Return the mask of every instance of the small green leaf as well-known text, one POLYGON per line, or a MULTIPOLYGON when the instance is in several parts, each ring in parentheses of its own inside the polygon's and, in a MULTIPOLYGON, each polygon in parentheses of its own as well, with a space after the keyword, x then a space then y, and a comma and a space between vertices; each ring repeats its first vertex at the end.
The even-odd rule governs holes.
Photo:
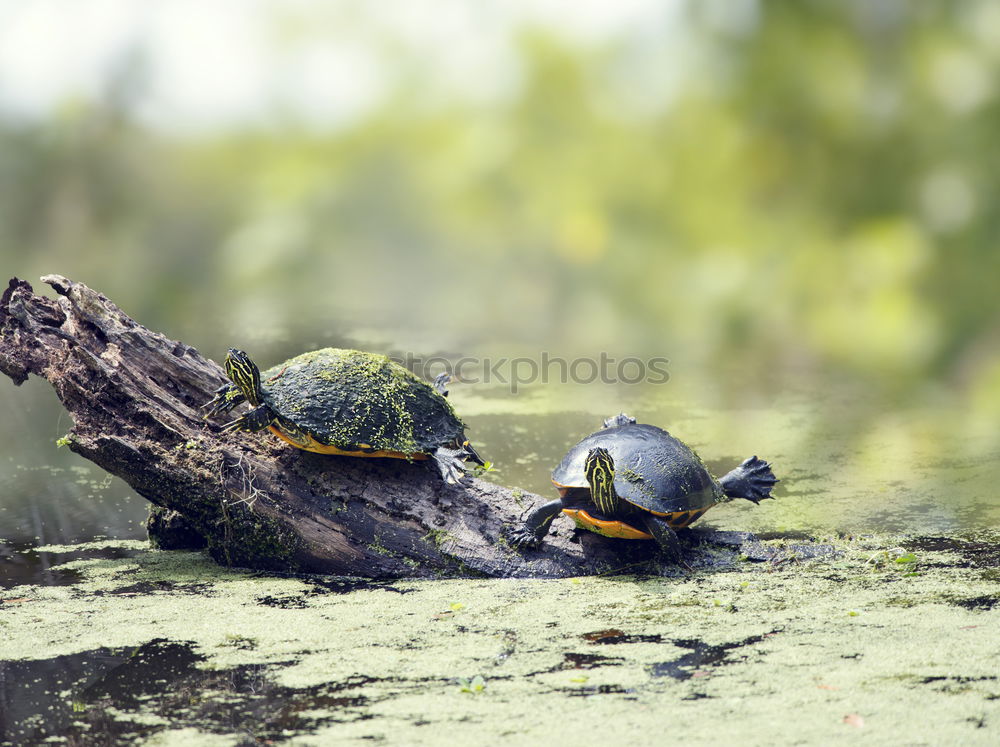
POLYGON ((459 678, 460 692, 474 694, 480 694, 485 690, 486 682, 484 678, 480 675, 477 675, 471 679, 459 678))
POLYGON ((494 465, 494 463, 490 461, 486 461, 483 465, 477 465, 474 469, 474 476, 481 476, 487 473, 496 471, 494 465))

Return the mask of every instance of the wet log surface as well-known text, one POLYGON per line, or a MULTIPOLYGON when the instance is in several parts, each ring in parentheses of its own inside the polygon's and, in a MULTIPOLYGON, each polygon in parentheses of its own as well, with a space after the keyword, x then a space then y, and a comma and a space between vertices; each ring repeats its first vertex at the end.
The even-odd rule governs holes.
MULTIPOLYGON (((75 423, 67 436, 70 449, 125 481, 152 504, 151 530, 164 546, 206 545, 213 558, 222 564, 278 571, 330 573, 379 578, 453 576, 554 577, 657 568, 655 543, 616 541, 572 531, 570 521, 560 522, 538 550, 516 552, 503 541, 501 529, 547 498, 470 477, 455 486, 446 485, 426 463, 319 455, 290 448, 271 434, 220 433, 220 423, 204 420, 202 407, 226 378, 220 366, 191 347, 141 326, 102 294, 58 275, 42 278, 56 293, 55 299, 36 294, 29 283, 13 278, 0 300, 0 369, 18 385, 34 374, 48 380, 75 423)), ((717 540, 752 555, 752 538, 717 535, 717 540)))

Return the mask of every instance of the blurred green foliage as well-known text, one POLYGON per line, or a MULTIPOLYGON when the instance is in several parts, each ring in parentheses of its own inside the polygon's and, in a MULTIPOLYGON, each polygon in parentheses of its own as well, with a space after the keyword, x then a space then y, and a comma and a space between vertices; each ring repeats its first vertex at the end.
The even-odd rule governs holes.
POLYGON ((678 371, 739 370, 742 382, 822 373, 856 377, 891 394, 915 396, 931 381, 956 386, 978 407, 1000 415, 1000 246, 990 198, 1000 183, 999 13, 992 3, 764 1, 750 25, 726 24, 717 4, 686 4, 682 46, 624 37, 591 43, 569 41, 552 28, 518 32, 521 85, 507 98, 490 102, 426 99, 401 58, 394 92, 384 104, 346 129, 324 132, 295 124, 204 134, 162 133, 139 126, 131 106, 142 83, 129 76, 111 82, 103 103, 70 103, 44 123, 0 118, 0 257, 6 274, 61 272, 106 292, 138 319, 212 352, 228 344, 288 340, 291 349, 368 329, 396 329, 395 341, 430 340, 441 349, 502 350, 504 343, 574 353, 599 351, 667 355, 678 371), (674 65, 683 73, 668 92, 647 82, 649 71, 674 65))

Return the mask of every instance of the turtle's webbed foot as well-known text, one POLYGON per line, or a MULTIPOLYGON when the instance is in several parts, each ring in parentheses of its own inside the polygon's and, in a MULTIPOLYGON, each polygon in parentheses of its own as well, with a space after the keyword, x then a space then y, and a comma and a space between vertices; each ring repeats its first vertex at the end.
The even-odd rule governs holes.
POLYGON ((503 533, 503 537, 509 546, 517 550, 534 549, 541 545, 544 535, 540 536, 524 525, 515 527, 505 527, 503 533))
POLYGON ((744 498, 756 504, 765 499, 770 498, 773 487, 778 481, 771 469, 769 463, 753 455, 719 481, 727 496, 744 498))
POLYGON ((456 439, 450 446, 440 446, 430 455, 443 480, 449 484, 456 484, 466 475, 465 462, 471 461, 481 466, 487 466, 467 440, 460 442, 456 439))
POLYGON ((447 484, 457 484, 466 474, 464 466, 465 454, 465 449, 453 449, 442 446, 436 449, 431 455, 442 478, 447 484))
POLYGON ((773 473, 768 462, 754 456, 744 461, 741 466, 748 472, 748 480, 751 491, 757 498, 757 502, 763 499, 772 498, 771 491, 778 480, 773 473))
POLYGON ((651 534, 659 546, 663 554, 670 563, 678 566, 689 573, 693 570, 684 558, 681 544, 677 534, 666 519, 652 514, 643 516, 646 529, 651 534))

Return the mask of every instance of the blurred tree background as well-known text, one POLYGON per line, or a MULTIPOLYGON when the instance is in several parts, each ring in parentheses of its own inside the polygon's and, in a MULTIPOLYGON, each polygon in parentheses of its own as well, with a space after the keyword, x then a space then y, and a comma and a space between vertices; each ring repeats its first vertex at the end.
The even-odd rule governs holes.
POLYGON ((0 5, 0 261, 6 277, 58 272, 99 288, 139 320, 218 358, 227 345, 276 346, 284 352, 388 329, 385 345, 493 353, 546 349, 561 354, 664 355, 676 377, 705 378, 735 390, 768 390, 793 382, 850 381, 893 402, 945 397, 984 418, 1000 417, 1000 220, 990 206, 1000 183, 1000 6, 990 1, 845 0, 585 3, 333 2, 20 3, 7 0, 0 5))
MULTIPOLYGON (((668 429, 696 449, 717 476, 757 453, 775 466, 777 500, 719 507, 698 525, 766 534, 907 532, 935 542, 906 544, 905 568, 871 555, 872 583, 895 583, 886 605, 909 605, 907 583, 943 536, 972 536, 967 562, 977 564, 1000 522, 1000 216, 1000 1, 982 0, 0 0, 0 289, 15 275, 51 296, 38 276, 59 273, 106 294, 137 321, 220 361, 229 345, 244 348, 264 367, 327 344, 443 358, 668 358, 667 385, 523 383, 516 393, 501 384, 454 384, 450 396, 478 450, 497 467, 487 478, 553 498, 550 474, 568 447, 619 410, 668 429)), ((72 424, 47 383, 34 378, 18 389, 0 374, 0 585, 66 582, 64 549, 31 548, 110 537, 144 539, 148 504, 127 485, 59 445, 72 424)), ((95 705, 116 679, 87 663, 89 683, 29 678, 27 694, 51 690, 96 728, 112 721, 95 705)), ((242 722, 275 696, 262 665, 252 705, 233 707, 242 722)), ((670 605, 690 603, 670 593, 662 610, 639 599, 644 616, 674 626, 670 605)), ((984 599, 941 594, 941 602, 969 606, 969 620, 985 620, 984 599)), ((351 681, 318 691, 317 708, 340 714, 336 693, 351 681)), ((963 692, 957 713, 982 726, 986 719, 963 692)), ((550 691, 585 695, 618 685, 562 689, 547 678, 550 691)), ((219 632, 220 647, 256 641, 219 632)), ((565 603, 565 586, 550 583, 553 606, 565 603)), ((52 659, 51 667, 74 667, 75 654, 52 659)), ((31 601, 31 590, 7 594, 8 602, 31 601)), ((178 673, 163 688, 190 687, 178 673)))

